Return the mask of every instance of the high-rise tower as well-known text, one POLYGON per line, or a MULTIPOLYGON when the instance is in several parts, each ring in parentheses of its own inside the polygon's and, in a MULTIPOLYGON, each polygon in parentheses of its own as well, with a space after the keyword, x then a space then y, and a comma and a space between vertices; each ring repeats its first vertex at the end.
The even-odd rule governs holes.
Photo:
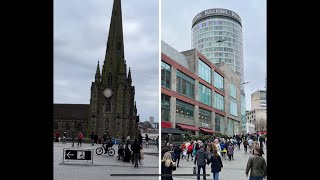
POLYGON ((213 63, 218 63, 223 62, 230 66, 235 72, 239 75, 241 84, 241 89, 244 89, 243 85, 244 79, 243 51, 242 36, 242 28, 241 19, 239 15, 232 11, 225 9, 209 9, 199 13, 199 14, 195 16, 192 22, 192 48, 196 48, 204 55, 213 63))

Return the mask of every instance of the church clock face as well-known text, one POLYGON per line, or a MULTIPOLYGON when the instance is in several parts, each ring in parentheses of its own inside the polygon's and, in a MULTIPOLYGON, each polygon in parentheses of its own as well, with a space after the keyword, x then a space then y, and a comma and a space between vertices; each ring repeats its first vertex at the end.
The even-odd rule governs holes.
POLYGON ((110 88, 106 88, 103 92, 104 96, 108 98, 112 96, 112 90, 110 88))

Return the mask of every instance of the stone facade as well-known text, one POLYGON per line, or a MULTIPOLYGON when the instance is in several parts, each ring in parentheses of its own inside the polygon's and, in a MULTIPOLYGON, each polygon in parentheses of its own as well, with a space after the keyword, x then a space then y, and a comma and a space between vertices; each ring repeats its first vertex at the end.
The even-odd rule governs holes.
POLYGON ((93 131, 99 135, 103 135, 104 132, 108 132, 113 137, 118 137, 130 135, 130 137, 137 137, 138 133, 138 126, 139 118, 137 115, 137 110, 135 100, 135 88, 132 84, 131 73, 130 67, 127 74, 127 69, 124 54, 123 33, 122 24, 121 1, 114 1, 108 39, 106 47, 106 52, 104 62, 102 68, 102 74, 100 71, 99 61, 98 63, 95 76, 95 80, 92 82, 91 89, 89 121, 88 126, 89 130, 93 131))

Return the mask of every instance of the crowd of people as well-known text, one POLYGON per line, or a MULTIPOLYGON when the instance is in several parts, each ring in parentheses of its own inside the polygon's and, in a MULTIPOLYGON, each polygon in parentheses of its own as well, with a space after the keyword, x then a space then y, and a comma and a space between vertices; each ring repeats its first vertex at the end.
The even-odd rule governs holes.
POLYGON ((203 179, 206 179, 206 165, 211 164, 211 171, 214 180, 219 180, 219 173, 223 167, 222 159, 232 161, 234 160, 234 151, 236 147, 239 151, 242 143, 244 148, 244 152, 247 153, 247 147, 249 147, 249 151, 251 155, 248 160, 245 174, 248 176, 248 172, 250 171, 250 176, 249 180, 261 180, 266 177, 266 162, 263 156, 264 153, 263 148, 263 144, 266 144, 266 138, 261 137, 257 134, 247 134, 242 136, 236 135, 227 139, 218 137, 213 137, 213 139, 205 142, 198 140, 185 141, 184 143, 178 144, 171 144, 167 143, 163 146, 161 150, 162 162, 161 166, 162 168, 162 174, 169 174, 161 177, 164 179, 172 179, 172 171, 179 167, 180 159, 184 159, 187 161, 191 160, 194 164, 194 169, 193 173, 197 175, 197 179, 200 180, 200 173, 202 169, 202 174, 204 174, 203 179), (169 158, 173 162, 169 164, 169 158))

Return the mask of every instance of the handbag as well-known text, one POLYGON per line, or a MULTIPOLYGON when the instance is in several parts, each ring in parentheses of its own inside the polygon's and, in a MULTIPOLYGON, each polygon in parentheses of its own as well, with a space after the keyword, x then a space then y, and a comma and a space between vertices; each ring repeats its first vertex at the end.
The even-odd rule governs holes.
POLYGON ((176 169, 176 167, 174 163, 172 163, 171 168, 172 171, 175 171, 176 169))
POLYGON ((197 174, 197 167, 198 166, 194 165, 193 170, 193 174, 197 174))

